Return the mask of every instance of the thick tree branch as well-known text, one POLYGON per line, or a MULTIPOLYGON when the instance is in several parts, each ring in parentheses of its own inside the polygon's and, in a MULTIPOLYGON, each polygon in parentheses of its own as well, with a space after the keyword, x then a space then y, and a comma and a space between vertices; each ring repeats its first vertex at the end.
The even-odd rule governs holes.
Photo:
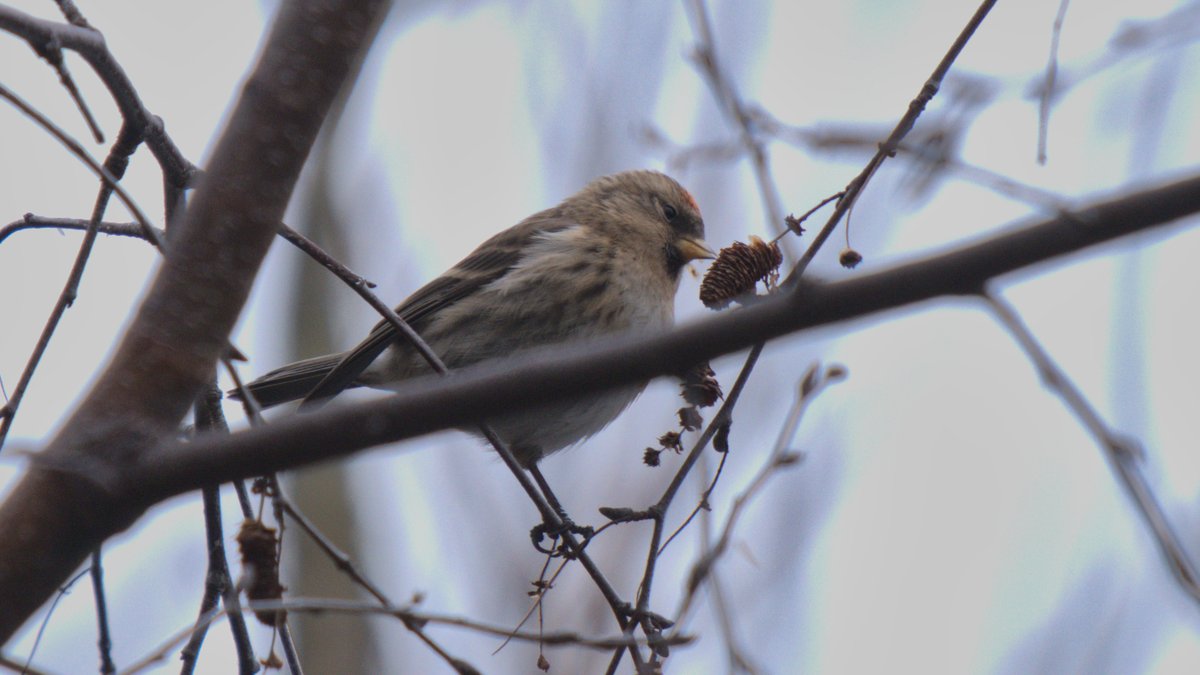
POLYGON ((483 364, 438 378, 411 382, 389 398, 292 417, 225 437, 201 437, 188 444, 170 444, 151 451, 108 487, 119 494, 140 492, 153 501, 198 488, 202 484, 275 471, 350 454, 361 449, 456 426, 469 426, 480 418, 570 396, 678 372, 695 363, 797 331, 856 318, 944 296, 977 294, 993 278, 1121 237, 1156 230, 1180 218, 1200 212, 1200 174, 1175 183, 1130 194, 929 257, 836 283, 801 285, 792 292, 658 336, 540 351, 500 364, 483 364))
POLYGON ((146 451, 170 437, 200 389, 210 379, 290 197, 295 181, 332 101, 343 84, 368 31, 384 7, 382 2, 317 1, 282 4, 254 71, 250 74, 205 176, 165 258, 165 262, 111 362, 84 401, 0 508, 0 608, 0 642, 5 641, 103 539, 131 524, 149 503, 108 489, 146 451))

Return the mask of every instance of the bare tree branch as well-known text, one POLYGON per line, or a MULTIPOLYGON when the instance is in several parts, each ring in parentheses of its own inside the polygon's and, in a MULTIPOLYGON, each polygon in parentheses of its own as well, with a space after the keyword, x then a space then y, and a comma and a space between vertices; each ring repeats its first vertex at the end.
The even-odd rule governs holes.
POLYGON ((201 484, 289 468, 346 455, 361 449, 452 427, 470 425, 476 420, 568 396, 577 396, 681 370, 696 362, 737 351, 761 341, 946 296, 974 295, 994 278, 1129 235, 1157 231, 1180 218, 1200 212, 1200 174, 1168 185, 1132 193, 929 257, 836 283, 800 285, 792 292, 650 338, 635 338, 535 351, 502 364, 488 363, 454 372, 442 378, 411 381, 389 398, 279 420, 267 428, 251 429, 222 438, 200 437, 188 444, 168 444, 148 452, 106 486, 119 494, 135 492, 153 500, 195 489, 201 484))
MULTIPOLYGON (((0 507, 0 539, 7 549, 0 559, 0 641, 6 640, 100 541, 132 523, 148 505, 141 490, 122 495, 107 490, 141 453, 170 437, 200 390, 209 380, 290 197, 293 186, 331 102, 345 80, 365 34, 385 5, 381 2, 313 2, 282 4, 254 71, 250 74, 199 188, 175 236, 163 266, 106 371, 43 454, 47 462, 31 468, 0 507), (84 474, 50 467, 88 467, 84 474)), ((14 31, 10 9, 0 13, 0 27, 14 31)), ((72 27, 63 31, 96 41, 95 33, 72 27)))
POLYGON ((131 126, 131 131, 145 142, 161 166, 168 182, 179 188, 186 187, 193 176, 195 168, 183 155, 164 131, 162 121, 145 107, 127 75, 108 49, 102 34, 88 23, 70 2, 59 3, 70 23, 59 23, 38 18, 0 4, 0 29, 21 37, 40 55, 48 45, 53 45, 55 50, 66 49, 77 52, 87 62, 108 89, 120 111, 125 124, 131 126))
POLYGON ((1140 444, 1134 439, 1122 436, 1108 426, 1095 408, 1044 348, 1010 305, 998 294, 985 291, 982 296, 998 320, 1013 337, 1036 369, 1046 388, 1058 396, 1093 438, 1102 451, 1119 482, 1124 487, 1157 544, 1168 566, 1182 589, 1195 601, 1200 601, 1200 577, 1182 540, 1171 525, 1169 518, 1142 471, 1141 462, 1143 454, 1140 444))
MULTIPOLYGON (((356 615, 369 616, 380 615, 393 617, 405 624, 454 627, 486 635, 553 646, 576 646, 594 649, 605 649, 641 645, 647 641, 622 635, 606 636, 589 636, 570 631, 552 632, 524 632, 485 622, 451 615, 419 611, 412 606, 380 605, 358 601, 312 598, 300 598, 286 601, 261 601, 249 604, 250 609, 268 611, 283 608, 290 612, 306 612, 318 615, 356 615)), ((144 656, 122 671, 122 675, 133 675, 163 661, 171 650, 186 637, 191 628, 178 631, 152 652, 144 656)), ((671 645, 685 645, 696 641, 693 635, 679 634, 664 641, 671 645)), ((207 623, 213 623, 227 614, 223 611, 212 611, 202 619, 207 623)), ((455 666, 467 664, 458 661, 455 666)))
MULTIPOLYGON (((0 96, 10 101, 58 140, 101 177, 102 182, 85 235, 63 289, 47 320, 17 384, 5 405, 0 408, 0 448, 3 445, 24 395, 62 317, 77 297, 79 285, 97 235, 97 225, 101 221, 113 194, 117 194, 144 227, 146 235, 153 239, 156 232, 135 202, 118 184, 128 165, 128 159, 140 142, 140 138, 130 124, 125 124, 103 165, 99 164, 83 149, 81 145, 34 108, 0 85, 0 96)), ((154 240, 161 249, 162 242, 154 240)))

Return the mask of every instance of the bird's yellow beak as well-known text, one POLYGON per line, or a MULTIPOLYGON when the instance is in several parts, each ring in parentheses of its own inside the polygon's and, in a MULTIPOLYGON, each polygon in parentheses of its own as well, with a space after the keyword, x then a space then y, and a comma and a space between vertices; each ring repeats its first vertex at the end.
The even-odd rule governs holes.
POLYGON ((697 259, 712 259, 717 257, 703 240, 698 238, 683 237, 677 242, 676 247, 686 263, 697 259))

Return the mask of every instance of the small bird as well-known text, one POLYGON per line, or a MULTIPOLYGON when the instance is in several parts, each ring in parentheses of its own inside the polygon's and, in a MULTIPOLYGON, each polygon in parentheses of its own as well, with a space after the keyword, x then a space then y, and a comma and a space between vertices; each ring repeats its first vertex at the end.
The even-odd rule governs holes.
MULTIPOLYGON (((671 327, 674 316, 674 299, 683 267, 692 260, 715 257, 704 240, 704 224, 694 198, 676 180, 656 171, 638 170, 598 178, 558 205, 533 215, 489 239, 444 274, 423 286, 395 309, 451 369, 511 355, 525 349, 621 334, 651 334, 671 327)), ((287 364, 247 384, 247 388, 264 408, 293 400, 320 401, 351 387, 391 388, 407 379, 432 373, 430 366, 393 326, 384 320, 354 349, 287 364)), ((486 420, 525 467, 532 467, 539 459, 597 433, 623 411, 644 388, 643 384, 543 406, 486 420)))

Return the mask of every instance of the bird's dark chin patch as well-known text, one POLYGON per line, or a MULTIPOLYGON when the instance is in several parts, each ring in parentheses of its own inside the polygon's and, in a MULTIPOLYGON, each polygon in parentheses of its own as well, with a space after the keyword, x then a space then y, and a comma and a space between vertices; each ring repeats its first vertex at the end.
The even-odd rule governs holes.
POLYGON ((664 248, 664 256, 666 268, 669 275, 672 279, 678 279, 682 269, 687 262, 678 248, 672 244, 667 244, 664 248))

